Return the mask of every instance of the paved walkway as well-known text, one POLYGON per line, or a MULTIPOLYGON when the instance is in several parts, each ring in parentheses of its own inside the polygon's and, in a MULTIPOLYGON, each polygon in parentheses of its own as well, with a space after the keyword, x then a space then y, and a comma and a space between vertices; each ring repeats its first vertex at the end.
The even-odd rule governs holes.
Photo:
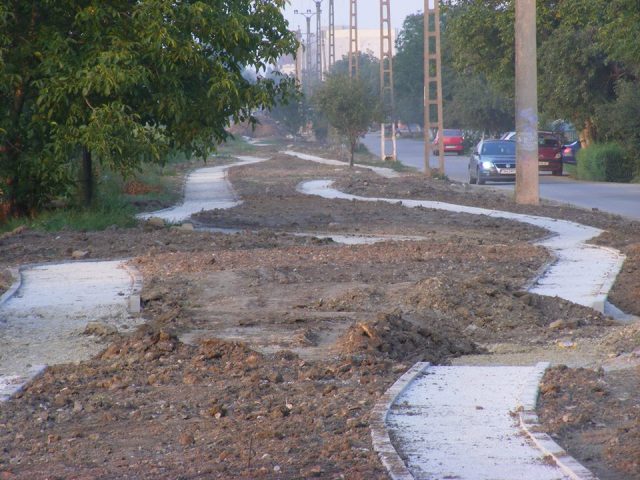
POLYGON ((522 430, 517 412, 523 410, 528 413, 534 409, 538 383, 547 364, 530 367, 437 367, 422 364, 396 387, 399 394, 391 400, 385 419, 386 428, 400 457, 404 459, 406 470, 396 469, 391 478, 425 480, 451 479, 464 480, 503 480, 526 479, 536 480, 593 479, 591 473, 565 454, 547 436, 542 442, 550 451, 541 450, 522 430), (562 468, 549 458, 549 454, 558 455, 562 468))
POLYGON ((130 329, 136 324, 129 314, 131 295, 135 295, 139 285, 134 274, 119 261, 76 262, 28 267, 21 272, 21 284, 13 295, 0 304, 0 401, 6 399, 46 366, 77 361, 89 358, 104 347, 95 336, 82 334, 88 323, 93 322, 114 329, 130 329))
POLYGON ((236 194, 227 178, 227 172, 230 168, 264 161, 268 159, 248 156, 237 157, 240 161, 232 164, 213 167, 206 167, 195 170, 188 175, 185 185, 183 202, 177 206, 162 210, 138 215, 138 218, 145 219, 153 217, 159 217, 170 223, 177 223, 187 220, 194 214, 204 210, 225 209, 235 207, 243 202, 236 194))

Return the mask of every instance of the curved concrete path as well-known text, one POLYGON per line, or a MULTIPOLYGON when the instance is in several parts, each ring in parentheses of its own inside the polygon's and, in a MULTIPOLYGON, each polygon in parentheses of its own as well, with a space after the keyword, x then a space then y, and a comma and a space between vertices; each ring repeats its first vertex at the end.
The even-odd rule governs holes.
POLYGON ((547 435, 539 432, 535 410, 539 382, 547 366, 543 363, 532 367, 437 367, 421 363, 416 365, 394 385, 373 412, 371 425, 374 447, 394 480, 426 480, 447 479, 470 480, 508 480, 519 479, 552 480, 594 480, 594 476, 565 452, 547 435))
POLYGON ((515 213, 422 200, 364 197, 348 194, 331 187, 333 182, 329 180, 316 180, 302 183, 297 189, 302 193, 319 196, 330 199, 339 199, 400 204, 410 208, 421 207, 456 212, 482 215, 513 220, 531 224, 549 230, 553 235, 537 244, 548 248, 557 258, 528 291, 533 293, 559 297, 578 304, 590 307, 602 312, 604 311, 607 296, 624 261, 624 255, 613 249, 590 245, 585 243, 603 232, 598 229, 568 221, 515 213))
POLYGON ((140 214, 136 217, 143 219, 148 219, 152 217, 159 217, 170 223, 177 223, 187 220, 194 214, 204 210, 225 209, 239 205, 242 201, 238 198, 227 178, 227 172, 229 168, 265 161, 267 159, 248 156, 238 156, 240 161, 232 164, 213 167, 206 167, 195 170, 188 175, 185 185, 183 203, 177 206, 153 212, 140 214))
POLYGON ((96 321, 99 328, 114 329, 128 329, 137 324, 128 312, 138 313, 140 278, 121 261, 77 262, 26 267, 20 273, 20 284, 15 287, 11 296, 4 296, 0 308, 0 401, 5 400, 47 365, 74 362, 89 358, 103 348, 96 337, 83 334, 88 323, 96 321))

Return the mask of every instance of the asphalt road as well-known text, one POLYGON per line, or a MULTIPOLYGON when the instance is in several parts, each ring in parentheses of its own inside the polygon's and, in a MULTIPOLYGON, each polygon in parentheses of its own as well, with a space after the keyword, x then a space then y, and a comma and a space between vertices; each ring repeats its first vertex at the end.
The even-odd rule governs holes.
MULTIPOLYGON (((640 221, 640 184, 621 184, 577 181, 566 176, 560 177, 554 177, 548 174, 541 174, 540 179, 540 194, 541 198, 574 205, 582 208, 597 209, 631 218, 640 221)), ((420 140, 398 138, 397 143, 398 158, 405 165, 424 171, 424 143, 420 140)), ((452 180, 464 182, 468 182, 468 156, 445 155, 445 174, 452 180)), ((369 134, 362 141, 372 153, 380 155, 380 134, 369 134)), ((473 186, 473 188, 493 188, 513 191, 516 186, 512 183, 496 183, 483 186, 473 186)), ((438 168, 438 158, 432 158, 430 164, 432 168, 438 168)), ((391 151, 390 142, 387 151, 391 151)))

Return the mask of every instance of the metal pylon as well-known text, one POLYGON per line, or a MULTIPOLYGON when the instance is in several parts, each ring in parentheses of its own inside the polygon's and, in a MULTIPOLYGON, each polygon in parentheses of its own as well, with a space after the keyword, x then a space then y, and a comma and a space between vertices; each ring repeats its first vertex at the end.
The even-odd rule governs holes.
POLYGON ((393 79, 393 61, 390 8, 390 0, 380 0, 380 44, 381 48, 380 73, 381 103, 382 103, 384 119, 381 125, 381 156, 382 160, 397 160, 396 134, 395 115, 395 105, 393 79), (388 133, 392 142, 392 150, 389 156, 386 151, 387 135, 388 133))
POLYGON ((316 59, 315 66, 316 82, 319 83, 322 81, 322 41, 321 18, 321 6, 322 0, 315 0, 316 8, 316 59))
POLYGON ((349 50, 349 76, 353 78, 358 78, 359 74, 358 45, 358 32, 357 9, 357 0, 350 0, 350 13, 349 50))
POLYGON ((430 176, 431 172, 429 159, 432 151, 431 140, 429 134, 432 128, 436 127, 439 133, 438 137, 439 169, 440 174, 444 176, 445 165, 443 137, 443 115, 442 92, 440 30, 439 0, 425 0, 424 37, 424 75, 425 79, 424 92, 424 139, 425 147, 424 158, 426 175, 430 176))
POLYGON ((335 63, 335 15, 334 0, 329 0, 329 18, 328 35, 329 39, 328 58, 328 68, 331 69, 335 63))

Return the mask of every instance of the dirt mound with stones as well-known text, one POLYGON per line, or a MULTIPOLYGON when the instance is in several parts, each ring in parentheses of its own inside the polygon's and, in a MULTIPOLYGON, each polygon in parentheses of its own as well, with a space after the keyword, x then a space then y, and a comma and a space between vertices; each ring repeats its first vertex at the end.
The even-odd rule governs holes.
POLYGON ((476 346, 453 328, 442 324, 432 325, 427 322, 413 322, 406 320, 400 313, 381 314, 374 320, 370 322, 360 322, 353 326, 338 340, 337 345, 343 353, 365 353, 410 363, 419 361, 438 362, 445 358, 478 352, 476 346))

